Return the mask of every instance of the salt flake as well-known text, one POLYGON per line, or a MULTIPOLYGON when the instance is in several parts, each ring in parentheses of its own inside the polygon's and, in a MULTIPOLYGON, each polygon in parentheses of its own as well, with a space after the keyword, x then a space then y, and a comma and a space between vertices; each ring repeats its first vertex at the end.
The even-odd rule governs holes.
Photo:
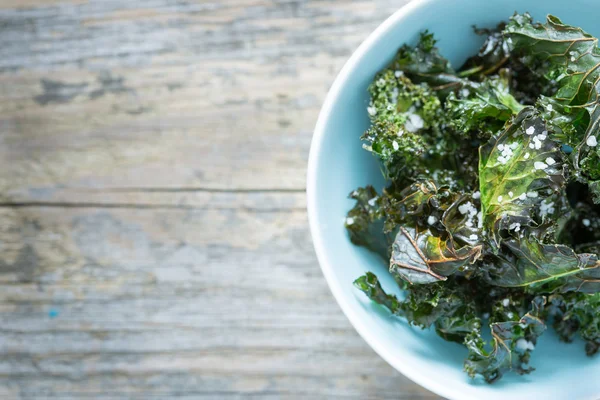
POLYGON ((593 147, 597 146, 597 140, 595 136, 589 136, 586 141, 586 144, 591 147, 593 147))

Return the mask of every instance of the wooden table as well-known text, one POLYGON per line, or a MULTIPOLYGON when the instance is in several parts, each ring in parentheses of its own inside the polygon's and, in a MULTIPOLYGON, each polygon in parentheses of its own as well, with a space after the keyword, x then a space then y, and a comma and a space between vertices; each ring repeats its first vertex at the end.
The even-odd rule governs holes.
POLYGON ((0 399, 159 398, 356 398, 437 399, 405 378, 379 358, 355 332, 335 302, 323 278, 312 247, 305 208, 305 171, 313 127, 322 101, 338 70, 358 44, 404 1, 293 1, 229 0, 225 1, 1 0, 0 13, 0 399))

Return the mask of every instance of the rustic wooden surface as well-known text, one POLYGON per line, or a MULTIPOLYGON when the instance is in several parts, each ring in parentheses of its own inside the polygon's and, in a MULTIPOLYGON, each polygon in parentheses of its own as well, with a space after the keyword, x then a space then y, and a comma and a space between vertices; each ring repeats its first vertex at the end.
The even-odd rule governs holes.
POLYGON ((406 1, 293 1, 229 0, 225 1, 1 0, 0 5, 0 399, 159 398, 362 398, 437 399, 393 370, 359 338, 334 301, 319 270, 310 239, 305 208, 305 171, 312 131, 324 95, 344 61, 370 31, 406 1))

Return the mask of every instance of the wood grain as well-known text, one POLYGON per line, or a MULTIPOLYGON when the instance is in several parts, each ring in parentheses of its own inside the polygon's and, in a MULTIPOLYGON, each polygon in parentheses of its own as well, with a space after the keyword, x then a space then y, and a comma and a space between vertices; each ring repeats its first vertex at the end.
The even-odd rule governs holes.
POLYGON ((305 170, 313 126, 328 87, 350 53, 381 22, 406 1, 166 1, 0 0, 0 271, 0 395, 1 399, 242 398, 330 399, 339 398, 434 399, 438 398, 406 379, 379 358, 357 335, 333 300, 318 267, 310 239, 305 209, 305 170))

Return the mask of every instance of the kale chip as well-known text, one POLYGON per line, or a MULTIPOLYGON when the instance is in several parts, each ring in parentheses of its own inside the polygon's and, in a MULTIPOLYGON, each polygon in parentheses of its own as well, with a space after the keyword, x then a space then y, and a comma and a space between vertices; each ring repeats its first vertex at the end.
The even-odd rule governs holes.
POLYGON ((379 194, 373 187, 358 188, 349 195, 357 202, 347 215, 346 226, 352 242, 380 254, 389 264, 389 271, 405 294, 401 299, 385 292, 373 272, 360 277, 353 284, 375 302, 412 325, 425 329, 432 327, 443 338, 466 346, 465 371, 472 377, 481 376, 490 384, 510 371, 525 375, 535 369, 529 363, 537 341, 548 327, 553 327, 563 341, 570 342, 578 335, 586 342, 585 351, 590 356, 600 351, 600 148, 597 144, 600 128, 600 55, 597 39, 578 28, 567 25, 556 17, 548 16, 545 23, 535 23, 527 13, 515 15, 494 29, 475 29, 475 33, 486 37, 483 47, 456 70, 439 52, 433 34, 423 31, 416 46, 403 45, 387 68, 378 73, 369 88, 371 99, 367 109, 372 125, 363 135, 364 147, 380 160, 387 185, 379 194))

